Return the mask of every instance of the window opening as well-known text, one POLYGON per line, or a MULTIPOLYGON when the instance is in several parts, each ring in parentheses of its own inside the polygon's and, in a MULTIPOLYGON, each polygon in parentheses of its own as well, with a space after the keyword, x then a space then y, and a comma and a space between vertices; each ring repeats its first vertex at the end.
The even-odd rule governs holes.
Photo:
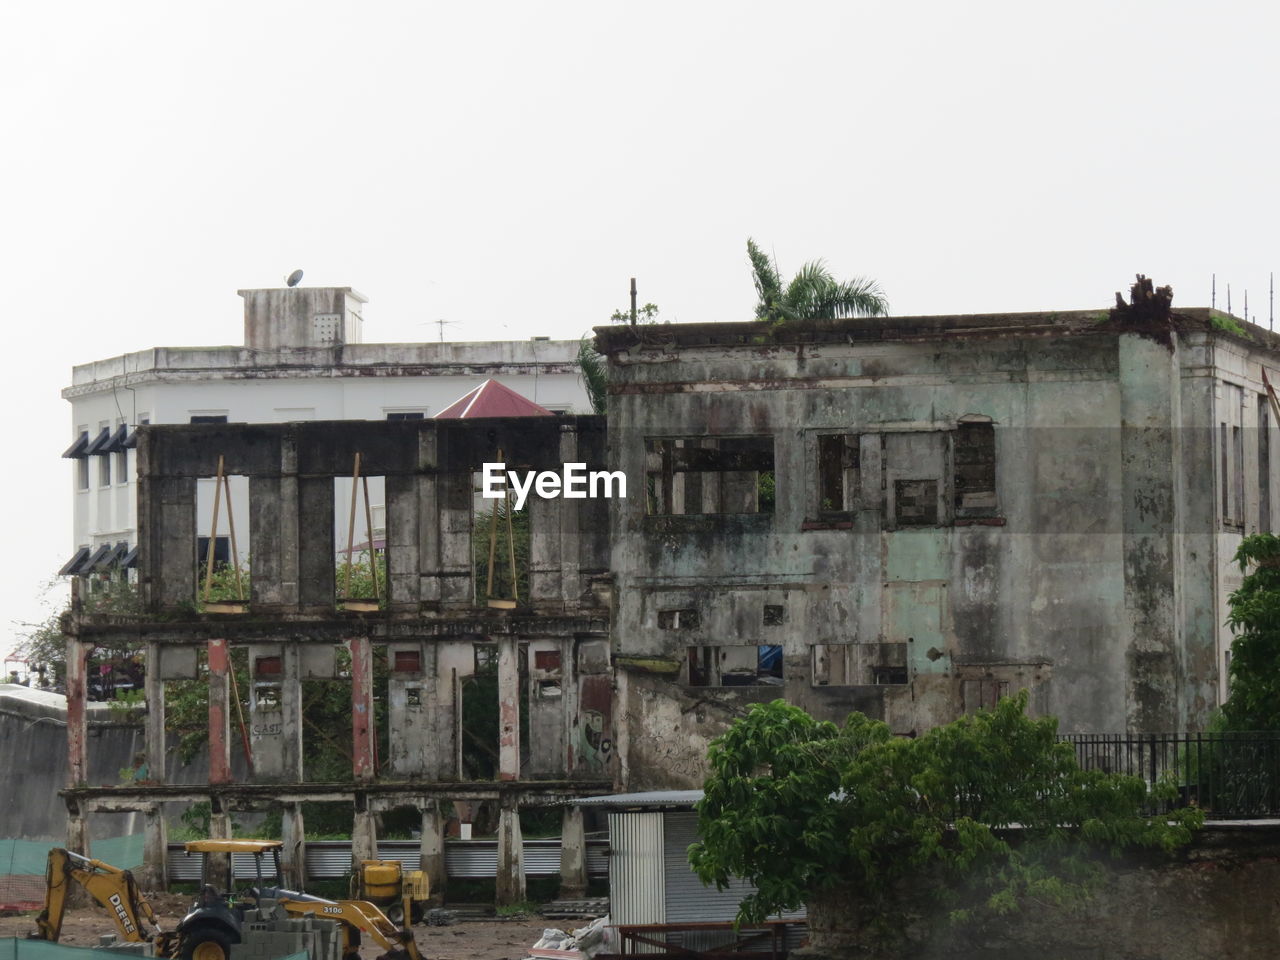
POLYGON ((695 609, 687 608, 685 609, 664 610, 658 611, 658 625, 660 629, 669 630, 690 630, 697 629, 700 625, 699 612, 695 609))
POLYGON ((649 515, 687 515, 772 513, 776 504, 773 441, 771 436, 711 438, 651 438, 646 440, 646 506, 649 515))
POLYGON ((854 510, 856 501, 859 464, 859 436, 852 434, 824 434, 818 436, 818 504, 820 512, 837 512, 854 510))
POLYGON ((991 517, 997 514, 994 425, 989 422, 964 422, 959 424, 955 436, 954 463, 954 492, 956 517, 991 517))
POLYGON ((770 644, 693 646, 687 647, 688 678, 690 686, 779 686, 783 684, 783 658, 781 645, 770 644))
MULTIPOLYGON (((371 488, 380 499, 385 493, 385 480, 381 477, 370 477, 365 474, 361 451, 354 454, 348 501, 341 505, 347 511, 345 546, 342 551, 336 580, 337 602, 343 610, 371 613, 385 607, 387 590, 386 534, 374 526, 371 488)), ((345 489, 346 477, 340 482, 335 478, 335 500, 348 493, 345 489)), ((335 503, 335 515, 340 516, 339 505, 335 503)))

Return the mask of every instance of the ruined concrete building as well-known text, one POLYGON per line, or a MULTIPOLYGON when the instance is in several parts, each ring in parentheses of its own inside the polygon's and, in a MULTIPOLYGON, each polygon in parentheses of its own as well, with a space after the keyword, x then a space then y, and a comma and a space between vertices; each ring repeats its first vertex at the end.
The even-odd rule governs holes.
MULTIPOLYGON (((62 395, 71 405, 71 443, 63 455, 75 463, 73 486, 74 539, 61 574, 84 578, 135 565, 137 538, 134 431, 138 425, 229 422, 264 423, 322 420, 412 420, 432 416, 483 380, 495 377, 555 413, 590 410, 574 360, 579 343, 535 338, 526 341, 385 343, 364 342, 366 297, 349 287, 294 287, 243 290, 243 344, 222 346, 157 347, 76 366, 62 395)), ((375 535, 383 525, 381 488, 373 489, 375 535)), ((239 481, 231 492, 238 510, 245 510, 245 493, 239 481)), ((226 559, 229 542, 218 542, 219 555, 226 559)), ((210 516, 200 517, 207 534, 210 516)))
MULTIPOLYGON (((1167 298, 1140 286, 1133 305, 1107 312, 859 319, 798 325, 730 323, 602 327, 596 339, 611 368, 609 419, 570 417, 514 420, 155 426, 138 431, 141 616, 78 618, 68 641, 72 840, 82 846, 86 818, 103 809, 148 811, 148 868, 162 877, 163 801, 212 799, 217 832, 235 807, 283 806, 288 868, 300 870, 301 801, 323 799, 352 805, 356 857, 371 854, 376 810, 409 805, 421 812, 423 861, 438 886, 444 878, 441 801, 485 798, 502 803, 499 897, 519 894, 518 807, 608 791, 701 785, 708 741, 751 703, 782 696, 827 719, 860 710, 904 733, 922 730, 1026 688, 1034 712, 1057 714, 1065 731, 1198 730, 1220 699, 1229 637, 1222 626, 1235 575, 1228 562, 1243 533, 1269 529, 1280 505, 1271 475, 1274 425, 1262 383, 1263 366, 1280 371, 1280 337, 1204 309, 1170 312, 1167 298), (96 787, 85 784, 84 670, 95 645, 127 641, 147 648, 148 753, 165 750, 164 684, 207 675, 211 761, 209 784, 96 787), (625 473, 628 497, 614 500, 529 496, 527 578, 510 610, 488 604, 476 496, 482 464, 500 459, 519 469, 558 471, 568 461, 625 473), (221 457, 228 473, 247 478, 250 597, 240 613, 197 610, 197 483, 214 475, 221 457), (386 485, 387 598, 360 613, 334 573, 335 482, 351 475, 354 456, 386 485), (350 778, 320 783, 304 775, 302 700, 308 684, 337 679, 350 694, 354 748, 350 778), (461 732, 470 679, 491 665, 497 668, 495 769, 477 774, 461 732), (231 661, 247 663, 252 775, 232 778, 231 661), (372 696, 375 662, 386 672, 380 732, 372 696)), ((574 882, 582 822, 565 813, 567 876, 574 882)))
POLYGON ((860 319, 772 329, 756 322, 599 329, 597 341, 610 360, 610 457, 644 493, 620 502, 611 517, 618 777, 629 788, 700 786, 708 741, 748 704, 781 696, 824 718, 839 720, 856 708, 903 733, 922 730, 1026 688, 1033 712, 1057 714, 1063 731, 1162 731, 1201 729, 1222 695, 1229 642, 1226 599, 1239 580, 1230 560, 1243 533, 1270 529, 1280 503, 1272 480, 1275 427, 1262 382, 1262 368, 1280 369, 1280 337, 1209 311, 1150 308, 1150 286, 1138 283, 1133 308, 1094 312, 860 319))

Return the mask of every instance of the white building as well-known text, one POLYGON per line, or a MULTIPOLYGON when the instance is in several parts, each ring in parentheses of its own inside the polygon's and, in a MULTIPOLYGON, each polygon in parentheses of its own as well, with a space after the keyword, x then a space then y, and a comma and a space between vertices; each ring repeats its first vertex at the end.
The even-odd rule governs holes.
MULTIPOLYGON (((129 563, 136 527, 135 469, 132 434, 136 425, 212 422, 276 423, 293 421, 413 419, 428 418, 486 379, 493 378, 555 413, 591 411, 576 365, 577 342, 548 340, 475 342, 363 343, 361 339, 363 296, 349 287, 239 290, 244 300, 244 346, 158 347, 73 367, 72 384, 61 393, 72 405, 72 443, 64 455, 73 461, 74 544, 62 573, 85 575, 129 563)), ((230 478, 239 554, 249 553, 247 491, 230 478)), ((201 482, 199 529, 210 531, 213 480, 201 482)), ((347 508, 342 509, 338 543, 345 545, 347 508)), ((381 490, 372 483, 369 498, 376 508, 381 504, 381 490)), ((228 532, 224 506, 219 535, 228 532)), ((339 484, 336 495, 350 497, 349 480, 344 493, 339 484)), ((359 538, 368 535, 361 517, 359 538)), ((375 536, 381 512, 375 509, 375 536)))

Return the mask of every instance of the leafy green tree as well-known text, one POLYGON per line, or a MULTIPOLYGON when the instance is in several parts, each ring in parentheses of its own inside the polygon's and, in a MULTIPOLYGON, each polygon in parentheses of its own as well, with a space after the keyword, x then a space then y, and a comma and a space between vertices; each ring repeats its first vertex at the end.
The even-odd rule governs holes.
POLYGON ((879 316, 888 313, 888 303, 876 281, 859 277, 848 281, 836 281, 822 259, 807 262, 789 282, 785 284, 775 261, 763 252, 753 239, 749 239, 747 245, 758 301, 755 312, 757 318, 777 324, 813 320, 826 320, 862 316, 879 316))
POLYGON ((1163 784, 1150 791, 1142 779, 1078 768, 1071 745, 1056 742, 1056 719, 1026 717, 1026 693, 1002 700, 994 710, 963 718, 915 738, 893 737, 885 724, 854 712, 843 727, 820 721, 781 700, 755 706, 711 745, 711 772, 698 808, 700 841, 690 848, 690 860, 703 882, 723 887, 736 875, 757 887, 741 904, 738 920, 751 922, 816 901, 840 904, 855 915, 862 934, 889 950, 904 943, 915 902, 931 890, 941 912, 959 923, 1012 912, 1027 900, 1069 907, 1083 903, 1105 876, 1096 854, 1136 847, 1177 848, 1203 821, 1203 813, 1189 807, 1156 817, 1141 812, 1153 798, 1172 799, 1173 788, 1163 784))
POLYGON ((1240 587, 1231 595, 1228 623, 1234 635, 1229 670, 1229 697, 1222 710, 1222 726, 1233 731, 1280 731, 1280 538, 1273 534, 1256 534, 1243 539, 1234 558, 1245 575, 1240 587))

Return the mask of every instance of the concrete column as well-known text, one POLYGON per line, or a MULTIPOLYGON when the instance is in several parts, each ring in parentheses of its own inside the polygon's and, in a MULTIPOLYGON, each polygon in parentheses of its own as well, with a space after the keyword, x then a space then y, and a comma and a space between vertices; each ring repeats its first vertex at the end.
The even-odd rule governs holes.
POLYGON ((1176 336, 1171 334, 1167 344, 1146 335, 1123 334, 1117 339, 1121 398, 1121 450, 1125 620, 1123 631, 1128 635, 1126 719, 1130 732, 1153 732, 1178 729, 1182 718, 1179 679, 1183 674, 1180 610, 1181 561, 1176 542, 1181 455, 1180 374, 1176 336))
MULTIPOLYGON (((206 859, 207 866, 206 870, 207 882, 214 886, 219 892, 229 892, 231 887, 231 863, 230 854, 213 854, 207 853, 203 855, 206 859)), ((210 820, 209 839, 230 839, 232 835, 231 816, 221 806, 218 800, 214 799, 210 820)))
POLYGON ((156 783, 164 783, 166 778, 166 715, 164 691, 164 682, 161 676, 161 657, 159 644, 149 643, 146 650, 144 695, 146 704, 145 749, 148 781, 156 783))
POLYGON ((87 727, 86 712, 87 690, 86 663, 88 648, 76 638, 67 637, 65 659, 66 665, 68 786, 83 785, 87 783, 87 727))
POLYGON ((349 639, 348 645, 351 656, 351 681, 353 740, 353 777, 359 781, 367 781, 376 778, 375 752, 376 748, 376 731, 373 698, 373 676, 371 646, 368 637, 354 637, 349 639))
POLYGON ((68 803, 67 849, 83 856, 90 856, 89 836, 86 812, 81 806, 68 803))
POLYGON ((499 780, 519 780, 520 768, 520 702, 521 696, 518 658, 519 654, 518 638, 514 636, 504 636, 499 639, 498 682, 499 710, 499 780))
POLYGON ((527 899, 525 874, 523 869, 522 838, 517 801, 514 797, 504 798, 500 815, 498 837, 498 858, 496 876, 496 905, 503 906, 522 902, 527 899))
POLYGON ((351 854, 353 871, 358 871, 361 860, 377 859, 376 813, 367 805, 361 810, 358 799, 353 822, 351 854))
POLYGON ((421 826, 420 867, 426 874, 429 883, 431 898, 434 903, 442 903, 447 883, 445 818, 442 813, 440 801, 432 799, 423 800, 421 809, 422 819, 421 826))
POLYGON ((167 891, 167 828, 161 803, 154 803, 147 806, 145 813, 144 862, 141 881, 143 887, 152 891, 167 891))
POLYGON ((559 897, 563 899, 583 898, 586 894, 588 877, 586 863, 586 847, 582 808, 575 806, 566 806, 563 811, 561 838, 560 886, 559 897))
MULTIPOLYGON (((84 856, 91 856, 87 817, 88 809, 68 800, 67 836, 66 849, 84 856)), ((90 906, 94 903, 84 888, 78 884, 72 884, 67 894, 66 906, 71 910, 90 906)))
POLYGON ((306 877, 304 825, 301 804, 297 803, 285 803, 282 812, 282 830, 281 873, 280 884, 289 889, 300 891, 304 890, 306 877))
POLYGON ((231 668, 228 642, 222 639, 213 639, 208 642, 208 671, 209 687, 208 710, 209 764, 209 783, 216 784, 232 782, 230 754, 230 728, 229 724, 230 690, 229 673, 231 668))

